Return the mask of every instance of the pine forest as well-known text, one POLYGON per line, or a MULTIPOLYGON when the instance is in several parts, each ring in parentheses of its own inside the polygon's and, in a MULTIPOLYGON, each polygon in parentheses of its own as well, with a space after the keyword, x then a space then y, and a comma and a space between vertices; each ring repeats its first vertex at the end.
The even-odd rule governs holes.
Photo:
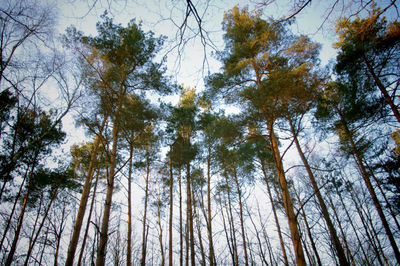
POLYGON ((400 2, 393 0, 253 0, 243 1, 221 0, 160 0, 0 0, 0 265, 142 265, 319 265, 400 265, 400 21, 400 2))

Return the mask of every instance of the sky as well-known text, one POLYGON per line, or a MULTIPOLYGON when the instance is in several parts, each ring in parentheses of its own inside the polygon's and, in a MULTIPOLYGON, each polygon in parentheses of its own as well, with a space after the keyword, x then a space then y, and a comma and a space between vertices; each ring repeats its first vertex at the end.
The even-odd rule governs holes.
MULTIPOLYGON (((202 19, 203 25, 209 35, 209 45, 205 51, 198 37, 190 39, 194 32, 187 29, 185 37, 189 39, 185 47, 176 47, 178 28, 183 22, 186 5, 186 1, 178 0, 159 1, 153 0, 114 0, 109 6, 106 1, 99 0, 96 6, 90 9, 93 1, 89 0, 65 2, 59 7, 60 15, 58 30, 62 33, 71 23, 86 34, 96 35, 95 25, 100 19, 100 15, 107 9, 110 16, 114 18, 114 22, 126 25, 131 19, 135 18, 137 22, 142 22, 142 27, 145 31, 152 30, 156 36, 163 35, 168 37, 163 54, 169 51, 167 55, 167 66, 170 72, 176 79, 179 84, 184 84, 185 87, 194 87, 202 89, 203 85, 203 78, 210 72, 215 72, 219 70, 220 65, 213 55, 216 49, 223 49, 224 45, 222 38, 222 22, 224 12, 238 4, 243 7, 242 1, 213 0, 209 6, 205 6, 201 0, 193 1, 202 19), (206 55, 207 62, 203 62, 206 55), (181 52, 180 57, 177 52, 181 52)), ((326 27, 322 30, 316 31, 322 23, 327 1, 313 1, 312 5, 297 16, 297 22, 292 27, 295 33, 309 35, 313 40, 322 44, 321 55, 321 62, 324 66, 331 59, 335 57, 335 51, 331 45, 334 40, 334 35, 331 28, 326 27)), ((267 16, 281 17, 290 12, 288 2, 281 0, 265 9, 263 13, 267 16)), ((193 30, 198 30, 194 17, 190 16, 188 21, 193 30)), ((248 8, 253 10, 254 5, 248 8)))

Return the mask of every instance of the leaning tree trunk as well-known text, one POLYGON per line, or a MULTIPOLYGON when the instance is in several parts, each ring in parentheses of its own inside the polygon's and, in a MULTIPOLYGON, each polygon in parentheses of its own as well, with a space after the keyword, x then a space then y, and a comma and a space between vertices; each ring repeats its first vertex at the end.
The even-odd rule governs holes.
MULTIPOLYGON (((111 212, 112 199, 114 187, 115 176, 118 139, 119 127, 117 121, 114 121, 113 125, 112 134, 112 149, 110 157, 110 163, 109 172, 107 178, 107 188, 106 197, 104 205, 103 216, 101 227, 100 238, 99 246, 97 251, 96 266, 104 266, 105 264, 107 243, 108 239, 108 234, 109 220, 111 212)), ((118 118, 119 110, 121 106, 121 102, 115 115, 117 120, 118 118)))
MULTIPOLYGON (((396 106, 391 98, 382 82, 377 75, 374 70, 371 64, 368 60, 365 54, 362 54, 364 62, 365 62, 369 72, 373 78, 377 86, 383 95, 387 105, 389 105, 390 108, 398 122, 400 123, 400 113, 397 106, 396 106)), ((397 254, 396 257, 397 259, 397 254)))
POLYGON ((93 177, 96 166, 97 157, 97 153, 100 143, 100 137, 108 119, 107 114, 103 119, 100 129, 100 131, 95 138, 94 142, 94 146, 91 155, 88 170, 82 192, 79 206, 78 211, 75 222, 67 254, 67 258, 64 266, 72 266, 74 260, 75 254, 79 239, 80 232, 82 225, 86 208, 86 207, 90 192, 90 187, 93 177))
POLYGON ((130 143, 130 153, 129 160, 128 181, 128 219, 127 224, 128 228, 127 237, 127 260, 126 264, 127 266, 131 266, 132 264, 132 260, 131 256, 132 252, 132 238, 131 240, 132 234, 132 220, 131 222, 132 216, 132 199, 131 192, 132 194, 131 181, 132 176, 133 160, 133 143, 130 143))
POLYGON ((211 175, 210 171, 211 165, 211 148, 209 145, 208 149, 207 164, 207 210, 208 217, 207 226, 208 233, 209 247, 209 262, 210 266, 214 266, 215 262, 214 247, 213 243, 212 228, 212 222, 211 201, 211 175))
POLYGON ((170 181, 170 200, 169 205, 170 203, 169 230, 169 266, 172 266, 173 264, 173 218, 173 172, 172 164, 171 153, 169 155, 169 161, 170 181))
POLYGON ((182 192, 181 173, 181 169, 179 168, 178 176, 179 194, 179 223, 180 241, 180 256, 179 265, 182 266, 183 266, 183 224, 182 205, 182 192))
POLYGON ((187 204, 188 224, 188 228, 190 247, 190 253, 191 265, 194 266, 196 265, 195 261, 195 257, 194 238, 194 234, 193 215, 192 206, 191 185, 190 163, 187 163, 187 204))
POLYGON ((377 211, 380 218, 393 250, 397 263, 400 264, 400 253, 396 242, 394 238, 393 234, 387 221, 381 205, 378 199, 369 177, 369 175, 363 162, 362 157, 353 139, 353 137, 347 125, 346 121, 342 118, 342 123, 349 142, 352 148, 353 153, 362 176, 377 211))
POLYGON ((348 266, 350 265, 347 259, 343 248, 337 235, 336 229, 335 228, 329 215, 328 209, 325 203, 313 173, 309 164, 302 150, 298 139, 297 134, 292 121, 290 117, 288 117, 288 121, 290 126, 291 132, 293 136, 296 147, 302 161, 305 167, 311 183, 321 209, 322 214, 327 225, 330 235, 332 243, 335 249, 337 254, 336 254, 339 260, 339 264, 342 266, 348 266))
POLYGON ((276 208, 273 199, 270 185, 268 179, 265 167, 264 161, 260 158, 260 161, 262 170, 264 177, 264 181, 266 182, 267 190, 273 213, 274 217, 274 219, 277 229, 278 234, 283 257, 285 266, 288 266, 289 264, 286 252, 285 244, 284 243, 280 225, 276 210, 276 208))
POLYGON ((245 231, 244 226, 243 211, 243 207, 241 191, 237 176, 236 170, 234 170, 234 181, 236 185, 238 195, 239 203, 239 215, 241 228, 243 245, 244 255, 245 261, 245 265, 248 266, 249 264, 248 259, 247 248, 245 231))
POLYGON ((297 218, 294 211, 294 207, 290 195, 287 180, 286 182, 285 174, 280 153, 276 136, 273 127, 273 123, 267 117, 267 126, 271 143, 274 160, 277 173, 282 195, 285 210, 288 218, 288 222, 295 254, 296 260, 297 265, 302 266, 306 266, 306 262, 301 241, 301 237, 298 228, 297 218))
POLYGON ((147 244, 147 235, 146 231, 147 225, 147 209, 149 193, 149 181, 150 173, 149 164, 149 160, 147 160, 146 171, 145 190, 144 209, 143 220, 142 239, 142 244, 141 263, 140 261, 141 266, 145 266, 146 264, 147 244))
POLYGON ((82 241, 81 250, 79 256, 77 265, 80 266, 81 266, 81 264, 85 248, 86 244, 87 236, 88 236, 89 228, 91 220, 91 216, 92 216, 95 199, 97 188, 99 173, 97 173, 93 191, 91 203, 87 220, 84 236, 82 241))

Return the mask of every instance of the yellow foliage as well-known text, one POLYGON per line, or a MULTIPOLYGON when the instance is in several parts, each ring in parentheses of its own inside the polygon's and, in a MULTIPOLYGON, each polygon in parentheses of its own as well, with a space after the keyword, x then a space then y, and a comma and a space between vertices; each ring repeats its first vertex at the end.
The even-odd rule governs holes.
POLYGON ((395 141, 396 146, 394 150, 393 150, 396 154, 400 156, 400 130, 397 130, 391 134, 392 139, 395 141))
POLYGON ((183 107, 187 107, 194 106, 195 104, 196 93, 194 88, 183 88, 182 94, 181 94, 179 102, 179 106, 183 107))

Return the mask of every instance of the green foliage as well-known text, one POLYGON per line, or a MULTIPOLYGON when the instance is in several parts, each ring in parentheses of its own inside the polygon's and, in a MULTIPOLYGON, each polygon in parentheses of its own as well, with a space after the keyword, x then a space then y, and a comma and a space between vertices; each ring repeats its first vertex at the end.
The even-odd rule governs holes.
POLYGON ((54 120, 52 115, 38 109, 35 110, 27 109, 18 113, 16 119, 10 128, 10 132, 3 139, 2 146, 2 150, 0 153, 0 175, 3 180, 12 179, 12 172, 18 171, 20 167, 27 166, 38 165, 41 159, 42 159, 51 152, 55 145, 59 145, 64 139, 66 134, 61 129, 61 124, 54 120))
POLYGON ((31 190, 30 194, 29 203, 33 207, 38 200, 47 190, 49 198, 50 198, 60 191, 65 189, 72 190, 76 190, 81 187, 74 177, 74 172, 70 169, 65 170, 61 169, 40 168, 32 175, 31 182, 31 190))
POLYGON ((380 17, 380 9, 375 9, 364 20, 357 17, 352 21, 345 19, 338 21, 336 30, 339 36, 339 41, 334 45, 339 49, 337 59, 337 63, 335 69, 338 74, 346 77, 350 82, 359 84, 351 89, 365 90, 371 93, 376 93, 377 85, 375 78, 379 79, 385 89, 393 92, 390 96, 396 105, 398 99, 395 95, 396 88, 400 77, 400 44, 399 23, 396 21, 388 23, 385 18, 380 17), (375 77, 371 74, 374 72, 375 77))

